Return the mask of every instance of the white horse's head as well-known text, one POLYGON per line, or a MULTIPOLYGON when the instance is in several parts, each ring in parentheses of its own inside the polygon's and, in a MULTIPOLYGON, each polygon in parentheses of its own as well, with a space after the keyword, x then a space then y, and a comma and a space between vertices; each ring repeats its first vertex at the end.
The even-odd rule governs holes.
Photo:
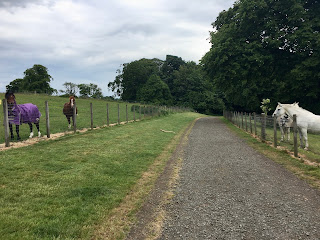
POLYGON ((284 109, 282 104, 278 102, 278 105, 275 110, 273 114, 271 115, 274 117, 280 117, 282 116, 286 113, 285 109, 284 109))

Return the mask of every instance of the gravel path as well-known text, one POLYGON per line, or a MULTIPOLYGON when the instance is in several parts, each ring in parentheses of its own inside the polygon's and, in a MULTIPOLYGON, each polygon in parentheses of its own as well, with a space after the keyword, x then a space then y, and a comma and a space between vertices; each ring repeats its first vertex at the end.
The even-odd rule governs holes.
POLYGON ((183 164, 180 173, 180 180, 174 192, 175 194, 171 202, 166 207, 167 217, 164 223, 163 232, 159 239, 258 239, 320 239, 320 192, 312 188, 279 165, 258 153, 241 140, 224 125, 219 118, 212 117, 198 120, 191 131, 185 153, 183 164))

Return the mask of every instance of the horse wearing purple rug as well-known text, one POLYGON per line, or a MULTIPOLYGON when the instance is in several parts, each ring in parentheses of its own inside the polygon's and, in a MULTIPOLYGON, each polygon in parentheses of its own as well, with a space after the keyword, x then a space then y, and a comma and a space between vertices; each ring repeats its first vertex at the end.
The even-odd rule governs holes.
POLYGON ((24 104, 20 104, 18 105, 15 100, 15 95, 11 92, 7 92, 5 96, 7 100, 8 104, 8 111, 9 127, 12 141, 14 138, 13 133, 13 129, 12 124, 16 125, 17 140, 21 140, 19 133, 19 126, 24 123, 28 124, 30 128, 30 133, 29 138, 32 138, 34 134, 33 133, 33 128, 32 124, 33 122, 36 126, 38 131, 38 137, 41 137, 41 135, 39 127, 39 123, 41 115, 41 114, 36 105, 30 103, 24 104))

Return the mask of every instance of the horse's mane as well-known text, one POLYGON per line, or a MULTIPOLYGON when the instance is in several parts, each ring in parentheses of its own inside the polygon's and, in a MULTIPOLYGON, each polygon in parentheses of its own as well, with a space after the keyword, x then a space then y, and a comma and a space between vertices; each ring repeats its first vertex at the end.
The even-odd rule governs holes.
POLYGON ((281 104, 286 108, 293 108, 300 113, 303 114, 315 115, 315 114, 303 108, 296 104, 297 105, 289 104, 281 104))

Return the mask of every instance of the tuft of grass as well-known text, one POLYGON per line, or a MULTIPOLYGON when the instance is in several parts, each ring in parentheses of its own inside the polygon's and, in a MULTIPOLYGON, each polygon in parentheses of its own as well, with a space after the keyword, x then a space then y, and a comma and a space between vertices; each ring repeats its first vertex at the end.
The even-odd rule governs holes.
POLYGON ((103 221, 108 218, 113 209, 119 205, 150 166, 177 134, 196 118, 201 115, 194 113, 181 113, 111 128, 106 128, 79 134, 65 136, 57 140, 44 141, 34 145, 17 149, 12 149, 0 152, 0 236, 4 239, 91 239, 98 225, 103 221), (175 133, 166 133, 159 130, 164 129, 175 133))

